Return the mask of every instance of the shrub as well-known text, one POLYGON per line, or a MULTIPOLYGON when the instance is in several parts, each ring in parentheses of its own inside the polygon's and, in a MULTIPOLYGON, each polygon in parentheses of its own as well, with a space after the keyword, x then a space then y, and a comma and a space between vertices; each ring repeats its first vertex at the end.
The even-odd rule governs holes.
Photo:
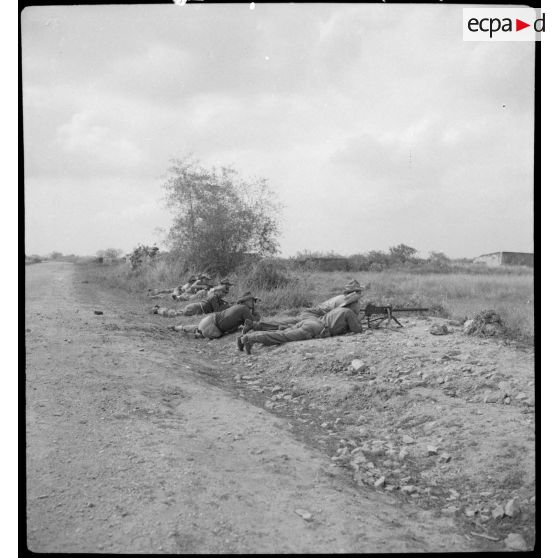
POLYGON ((166 192, 167 203, 174 215, 173 223, 169 231, 167 240, 173 253, 197 268, 206 270, 211 273, 228 274, 241 264, 248 253, 264 257, 277 254, 278 214, 280 207, 264 179, 243 179, 234 168, 206 169, 190 157, 182 160, 173 160, 163 187, 166 192))
POLYGON ((152 264, 157 256, 159 249, 158 247, 151 247, 144 245, 140 245, 134 249, 130 256, 130 263, 133 270, 137 269, 145 263, 152 264))
POLYGON ((264 259, 247 266, 240 273, 245 275, 244 285, 251 290, 266 290, 289 287, 299 282, 297 278, 289 274, 286 265, 278 263, 275 259, 264 259))

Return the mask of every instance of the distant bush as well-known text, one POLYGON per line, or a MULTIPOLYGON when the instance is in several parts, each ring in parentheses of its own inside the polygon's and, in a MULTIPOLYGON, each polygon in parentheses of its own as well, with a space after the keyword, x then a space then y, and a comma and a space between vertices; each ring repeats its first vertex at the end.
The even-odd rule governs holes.
POLYGON ((243 283, 250 289, 258 290, 259 289, 266 290, 271 289, 284 288, 298 283, 298 279, 288 272, 287 266, 272 259, 264 259, 248 265, 239 270, 239 274, 244 276, 243 283))
POLYGON ((32 255, 28 256, 25 256, 25 264, 33 264, 42 262, 42 258, 40 256, 36 255, 32 255))
POLYGON ((141 266, 145 264, 153 264, 158 254, 159 250, 156 246, 152 247, 144 245, 138 245, 132 252, 129 258, 132 269, 135 270, 141 266))

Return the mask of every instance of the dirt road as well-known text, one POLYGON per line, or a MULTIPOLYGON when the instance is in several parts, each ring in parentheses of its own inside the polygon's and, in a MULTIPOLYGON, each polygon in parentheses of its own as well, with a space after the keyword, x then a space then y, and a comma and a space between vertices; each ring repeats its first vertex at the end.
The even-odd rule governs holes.
POLYGON ((204 360, 195 344, 185 344, 149 322, 149 317, 129 300, 78 282, 72 263, 47 263, 26 267, 26 317, 27 535, 28 547, 35 552, 141 552, 189 553, 466 551, 472 549, 471 543, 457 533, 450 518, 436 518, 409 502, 404 506, 390 494, 359 491, 324 455, 292 436, 290 423, 207 381, 220 372, 204 360), (103 309, 104 315, 94 315, 94 309, 103 309))

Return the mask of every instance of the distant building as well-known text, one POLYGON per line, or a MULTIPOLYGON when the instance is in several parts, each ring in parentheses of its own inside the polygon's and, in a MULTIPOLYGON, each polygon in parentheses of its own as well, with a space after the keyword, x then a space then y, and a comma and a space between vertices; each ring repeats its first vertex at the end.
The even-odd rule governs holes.
POLYGON ((496 253, 485 254, 474 258, 473 262, 477 264, 484 264, 488 266, 498 266, 505 265, 534 267, 534 253, 510 252, 494 252, 496 253))
POLYGON ((322 271, 347 271, 349 268, 349 262, 347 258, 343 257, 333 257, 310 257, 298 260, 297 263, 304 265, 308 264, 322 271))

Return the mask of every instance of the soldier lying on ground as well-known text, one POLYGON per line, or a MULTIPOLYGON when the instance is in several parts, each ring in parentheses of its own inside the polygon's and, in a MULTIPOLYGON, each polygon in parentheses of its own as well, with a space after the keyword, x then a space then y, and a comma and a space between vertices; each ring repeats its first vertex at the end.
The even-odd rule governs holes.
POLYGON ((176 293, 182 293, 184 289, 188 288, 197 280, 197 276, 191 276, 188 280, 186 284, 174 288, 160 289, 149 289, 147 295, 148 297, 153 298, 163 298, 170 294, 171 296, 176 293))
POLYGON ((211 295, 197 302, 192 302, 179 309, 171 309, 163 307, 155 306, 151 309, 151 313, 169 317, 184 316, 188 316, 205 314, 209 314, 223 310, 231 306, 223 297, 226 288, 223 286, 211 289, 211 295))
MULTIPOLYGON (((302 312, 295 316, 276 317, 262 321, 255 322, 250 326, 245 327, 242 333, 247 333, 251 329, 258 331, 272 331, 285 329, 294 325, 307 318, 320 318, 326 315, 330 311, 344 304, 347 300, 347 296, 353 294, 357 296, 357 303, 362 295, 363 288, 356 280, 352 280, 344 286, 343 294, 337 295, 314 307, 303 310, 302 312)), ((357 316, 360 310, 360 305, 356 310, 357 316)))
MULTIPOLYGON (((196 276, 191 276, 187 283, 174 289, 171 295, 173 299, 178 299, 183 296, 187 297, 195 294, 203 290, 207 291, 213 286, 210 284, 211 278, 204 274, 196 276)), ((181 300, 188 300, 186 298, 181 300)))
POLYGON ((281 331, 254 331, 244 334, 237 338, 237 346, 240 351, 245 350, 249 355, 254 344, 259 343, 266 346, 283 344, 290 342, 340 335, 350 332, 362 333, 362 325, 358 316, 360 306, 359 297, 356 293, 352 293, 341 306, 329 311, 321 318, 314 316, 306 317, 295 325, 281 331))
POLYGON ((193 333, 196 338, 204 337, 211 339, 220 337, 223 335, 237 331, 240 326, 252 322, 260 317, 255 310, 255 304, 259 299, 253 296, 250 292, 245 292, 238 300, 236 304, 222 311, 210 314, 204 317, 197 326, 193 325, 187 325, 169 326, 170 329, 187 333, 193 333))
POLYGON ((224 288, 224 295, 228 294, 231 284, 227 279, 222 279, 215 288, 209 284, 200 284, 195 287, 200 289, 193 294, 184 293, 180 295, 176 296, 173 294, 172 298, 179 301, 186 301, 190 302, 199 301, 207 298, 212 296, 214 289, 220 288, 224 288))

